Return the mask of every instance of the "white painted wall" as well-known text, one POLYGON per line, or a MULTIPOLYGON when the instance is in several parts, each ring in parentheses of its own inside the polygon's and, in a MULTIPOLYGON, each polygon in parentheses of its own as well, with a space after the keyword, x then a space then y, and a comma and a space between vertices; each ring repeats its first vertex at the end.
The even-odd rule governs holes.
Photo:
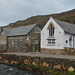
POLYGON ((69 47, 73 48, 73 35, 65 32, 64 35, 64 47, 69 47), (69 40, 69 39, 72 35, 72 45, 70 47, 69 40), (66 39, 68 42, 69 43, 66 43, 66 39))
POLYGON ((64 49, 64 40, 63 42, 64 36, 64 30, 55 22, 53 18, 50 18, 46 25, 44 27, 41 32, 41 48, 55 49, 64 49), (48 27, 51 22, 54 24, 55 28, 54 36, 55 40, 55 46, 52 46, 48 45, 48 42, 47 38, 49 37, 49 30, 47 30, 48 27))

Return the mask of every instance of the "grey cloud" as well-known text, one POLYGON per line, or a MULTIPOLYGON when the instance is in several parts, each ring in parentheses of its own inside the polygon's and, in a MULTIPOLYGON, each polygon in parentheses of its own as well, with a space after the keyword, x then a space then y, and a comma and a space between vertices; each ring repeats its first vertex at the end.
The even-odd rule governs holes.
POLYGON ((56 13, 69 10, 72 9, 74 9, 75 7, 75 0, 0 0, 0 25, 3 26, 1 25, 6 25, 10 23, 15 22, 15 21, 25 19, 31 16, 40 15, 44 15, 49 14, 56 13))

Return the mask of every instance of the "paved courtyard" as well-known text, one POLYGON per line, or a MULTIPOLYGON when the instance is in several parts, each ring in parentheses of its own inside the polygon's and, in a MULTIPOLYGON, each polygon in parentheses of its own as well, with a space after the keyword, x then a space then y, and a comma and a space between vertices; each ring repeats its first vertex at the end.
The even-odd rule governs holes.
POLYGON ((48 54, 37 52, 30 52, 26 53, 16 52, 9 52, 7 53, 2 53, 5 54, 12 54, 24 56, 25 56, 38 57, 49 57, 60 58, 71 59, 75 59, 75 56, 71 55, 58 55, 52 54, 48 54))

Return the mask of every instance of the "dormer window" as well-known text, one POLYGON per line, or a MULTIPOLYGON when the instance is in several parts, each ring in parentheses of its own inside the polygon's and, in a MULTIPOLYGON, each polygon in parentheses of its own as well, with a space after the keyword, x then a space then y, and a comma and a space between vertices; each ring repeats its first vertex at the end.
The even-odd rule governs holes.
POLYGON ((49 29, 49 37, 54 37, 54 28, 52 24, 50 24, 49 29))

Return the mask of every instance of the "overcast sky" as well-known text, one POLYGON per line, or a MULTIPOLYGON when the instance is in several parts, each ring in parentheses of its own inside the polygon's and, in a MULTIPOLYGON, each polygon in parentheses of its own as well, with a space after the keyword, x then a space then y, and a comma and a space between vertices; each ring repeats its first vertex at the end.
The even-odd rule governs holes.
POLYGON ((37 15, 46 15, 55 13, 59 13, 65 11, 72 10, 70 9, 75 9, 75 0, 0 0, 0 26, 4 26, 9 24, 10 23, 15 22, 19 20, 23 20, 29 17, 37 15))

